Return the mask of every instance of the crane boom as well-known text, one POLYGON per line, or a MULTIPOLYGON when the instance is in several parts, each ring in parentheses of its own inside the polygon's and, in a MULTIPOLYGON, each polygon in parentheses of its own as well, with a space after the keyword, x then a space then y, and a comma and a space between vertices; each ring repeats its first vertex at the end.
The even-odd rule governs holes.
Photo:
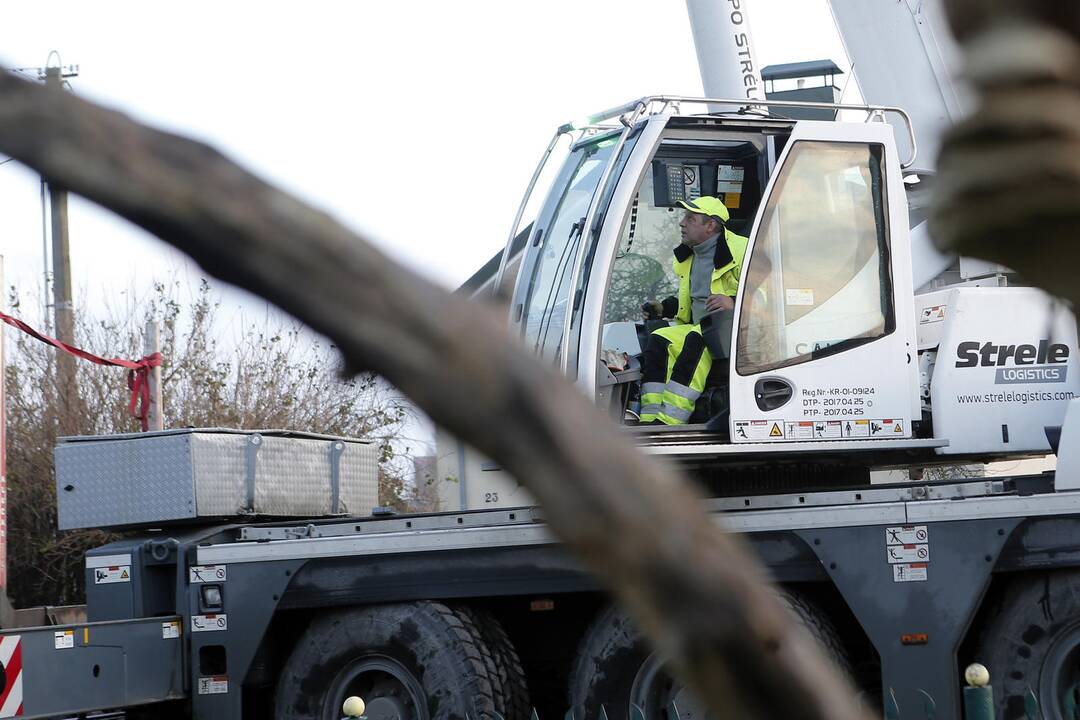
MULTIPOLYGON (((864 100, 870 104, 887 104, 902 106, 911 116, 919 143, 920 167, 931 170, 935 167, 943 131, 962 117, 968 105, 966 88, 957 80, 958 50, 948 28, 940 0, 828 0, 832 13, 864 100)), ((897 132, 897 140, 902 154, 908 149, 902 132, 897 132)))
POLYGON ((755 54, 748 11, 748 0, 686 0, 705 96, 715 98, 742 98, 765 100, 765 95, 755 54))

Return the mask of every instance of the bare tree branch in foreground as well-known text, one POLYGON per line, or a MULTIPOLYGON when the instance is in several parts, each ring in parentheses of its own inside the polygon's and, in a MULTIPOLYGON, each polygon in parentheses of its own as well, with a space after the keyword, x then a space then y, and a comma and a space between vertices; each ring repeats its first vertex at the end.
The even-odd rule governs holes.
POLYGON ((637 452, 605 417, 568 384, 510 340, 502 322, 476 304, 451 295, 397 265, 336 221, 255 177, 205 145, 141 126, 124 116, 66 94, 50 92, 0 71, 0 150, 42 173, 51 181, 117 212, 192 256, 212 275, 261 295, 337 342, 350 368, 381 372, 438 422, 503 465, 542 502, 549 527, 616 593, 647 635, 720 718, 793 718, 847 720, 864 717, 849 689, 771 595, 763 572, 736 537, 724 533, 706 517, 696 496, 675 470, 637 452))

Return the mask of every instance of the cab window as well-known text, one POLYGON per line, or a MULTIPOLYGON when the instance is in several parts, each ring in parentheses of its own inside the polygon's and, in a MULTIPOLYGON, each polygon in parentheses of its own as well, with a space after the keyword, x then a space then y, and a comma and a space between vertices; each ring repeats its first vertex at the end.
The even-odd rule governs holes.
POLYGON ((716 133, 714 139, 668 138, 662 142, 643 179, 622 227, 618 250, 612 266, 604 317, 604 323, 633 322, 642 320, 641 305, 646 300, 660 300, 676 294, 678 284, 672 265, 673 249, 681 242, 680 223, 685 212, 676 201, 705 195, 718 196, 732 214, 727 227, 740 236, 749 234, 764 182, 764 137, 757 135, 716 133))
POLYGON ((745 376, 836 353, 881 337, 894 330, 882 146, 869 144, 799 141, 791 149, 765 207, 751 257, 744 273, 736 358, 736 372, 745 376))
POLYGON ((582 146, 573 151, 566 164, 567 171, 562 175, 561 184, 552 195, 530 242, 532 246, 528 251, 537 253, 529 278, 522 315, 524 334, 529 346, 541 357, 555 362, 560 358, 563 330, 569 299, 571 278, 582 236, 585 215, 616 143, 608 140, 582 146))

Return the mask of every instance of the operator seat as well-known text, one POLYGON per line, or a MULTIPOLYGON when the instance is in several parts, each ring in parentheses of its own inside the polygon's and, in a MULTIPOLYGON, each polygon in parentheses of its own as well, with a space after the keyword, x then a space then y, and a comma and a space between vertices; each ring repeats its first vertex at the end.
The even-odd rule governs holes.
POLYGON ((729 402, 729 389, 730 343, 734 313, 731 309, 709 313, 701 319, 701 331, 706 347, 714 360, 705 384, 705 389, 695 405, 695 410, 690 420, 691 423, 708 423, 710 431, 726 427, 729 402))

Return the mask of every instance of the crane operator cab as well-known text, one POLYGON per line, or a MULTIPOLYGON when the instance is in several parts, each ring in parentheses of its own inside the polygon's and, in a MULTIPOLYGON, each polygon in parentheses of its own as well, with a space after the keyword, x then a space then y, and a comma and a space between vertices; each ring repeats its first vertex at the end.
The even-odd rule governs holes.
POLYGON ((699 433, 718 443, 786 443, 851 439, 902 440, 910 437, 921 408, 914 339, 907 208, 892 126, 884 122, 802 122, 756 112, 680 114, 690 99, 647 98, 606 113, 623 121, 615 127, 591 125, 578 134, 533 226, 512 299, 510 319, 531 349, 557 366, 620 421, 636 426, 640 409, 643 353, 651 332, 671 321, 643 314, 643 304, 679 295, 674 259, 685 211, 679 203, 705 196, 718 198, 727 210, 726 230, 748 238, 733 309, 709 313, 700 325, 713 365, 686 425, 641 428, 651 433, 699 433))

